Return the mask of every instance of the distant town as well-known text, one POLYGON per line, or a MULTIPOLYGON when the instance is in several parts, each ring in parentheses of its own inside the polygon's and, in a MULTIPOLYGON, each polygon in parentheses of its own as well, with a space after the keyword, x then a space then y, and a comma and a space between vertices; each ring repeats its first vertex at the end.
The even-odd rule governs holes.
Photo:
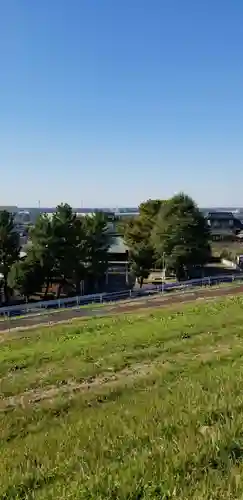
MULTIPOLYGON (((216 208, 201 208, 201 210, 208 222, 213 239, 220 240, 229 237, 243 238, 243 207, 218 207, 216 208)), ((29 207, 7 206, 0 206, 0 211, 6 210, 14 215, 15 224, 20 236, 22 245, 26 244, 28 237, 28 233, 27 229, 30 225, 35 224, 36 218, 42 213, 53 214, 57 208, 53 207, 29 207)), ((113 235, 119 238, 114 221, 135 217, 139 214, 139 207, 122 207, 110 208, 88 207, 77 208, 73 208, 73 212, 78 216, 83 216, 100 212, 104 212, 108 217, 110 221, 110 230, 113 235)), ((114 245, 121 244, 120 239, 116 241, 114 239, 114 245)))

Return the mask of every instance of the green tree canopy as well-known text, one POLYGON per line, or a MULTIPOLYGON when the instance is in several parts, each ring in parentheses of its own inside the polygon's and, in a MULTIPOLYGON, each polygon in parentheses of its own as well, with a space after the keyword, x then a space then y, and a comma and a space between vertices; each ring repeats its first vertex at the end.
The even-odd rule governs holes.
POLYGON ((74 280, 77 284, 84 272, 84 263, 86 258, 85 251, 85 246, 86 238, 84 229, 85 227, 83 221, 79 220, 69 204, 60 204, 56 209, 51 218, 46 214, 41 214, 31 232, 31 238, 34 252, 41 266, 42 266, 46 284, 46 290, 45 295, 47 295, 50 284, 54 281, 60 284, 56 295, 59 296, 64 285, 68 282, 74 280))
POLYGON ((31 228, 30 232, 30 236, 32 244, 32 248, 35 255, 42 268, 45 279, 46 286, 45 295, 47 296, 50 284, 56 278, 58 265, 57 258, 59 244, 60 242, 55 233, 53 228, 53 224, 52 219, 48 215, 44 213, 39 216, 36 221, 35 225, 31 228))
POLYGON ((167 266, 175 272, 178 279, 183 279, 187 277, 190 270, 193 266, 202 266, 207 262, 210 253, 209 236, 209 230, 205 219, 193 200, 182 192, 169 200, 161 207, 152 232, 152 238, 157 258, 161 262, 164 255, 165 257, 167 266))
POLYGON ((151 234, 159 211, 164 203, 164 200, 151 200, 151 199, 139 205, 139 216, 129 220, 124 230, 124 239, 129 249, 129 257, 132 269, 141 286, 142 286, 144 279, 148 277, 151 268, 154 262, 154 248, 151 239, 151 234))
POLYGON ((86 246, 87 250, 86 257, 87 269, 89 274, 92 278, 94 282, 95 287, 97 288, 100 280, 104 275, 107 270, 108 266, 108 257, 111 240, 107 227, 108 220, 106 215, 101 212, 97 212, 91 216, 87 215, 84 219, 84 229, 86 242, 86 246))
POLYGON ((107 217, 102 213, 96 213, 92 216, 78 217, 67 203, 58 206, 51 218, 46 214, 40 215, 31 231, 32 248, 43 270, 46 284, 46 291, 45 295, 47 295, 50 284, 54 281, 59 284, 57 296, 59 296, 63 287, 67 283, 76 285, 76 294, 80 293, 80 281, 91 275, 95 283, 98 283, 100 278, 104 275, 108 264, 108 252, 110 245, 110 240, 107 228, 107 217))
POLYGON ((57 207, 56 211, 53 215, 52 222, 52 227, 53 241, 56 242, 55 253, 55 270, 56 278, 59 283, 58 295, 59 297, 62 287, 70 280, 72 280, 76 266, 77 254, 77 227, 76 216, 69 204, 62 204, 57 207))
POLYGON ((148 224, 148 226, 152 229, 157 216, 161 208, 167 202, 164 200, 158 199, 152 200, 154 199, 150 199, 145 202, 141 203, 139 207, 139 213, 140 219, 141 219, 148 224))
POLYGON ((27 256, 23 259, 15 262, 12 266, 8 278, 8 283, 11 288, 17 291, 29 301, 30 296, 40 291, 44 283, 45 278, 44 273, 43 267, 41 266, 39 261, 36 257, 32 249, 28 251, 27 256))
POLYGON ((0 212, 0 272, 3 276, 3 282, 5 302, 8 303, 9 297, 8 276, 12 265, 17 261, 19 257, 20 247, 20 241, 19 236, 15 229, 14 220, 14 216, 7 211, 5 210, 0 212))

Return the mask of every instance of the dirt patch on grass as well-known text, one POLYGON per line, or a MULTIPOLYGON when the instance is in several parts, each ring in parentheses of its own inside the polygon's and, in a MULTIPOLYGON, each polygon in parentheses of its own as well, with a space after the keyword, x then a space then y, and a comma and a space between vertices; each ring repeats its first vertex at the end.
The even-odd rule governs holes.
MULTIPOLYGON (((168 353, 159 357, 152 361, 147 363, 136 363, 119 371, 108 371, 101 376, 90 377, 80 382, 72 380, 43 388, 39 388, 24 392, 15 396, 0 399, 0 411, 4 411, 10 408, 20 406, 24 408, 29 405, 35 404, 45 400, 53 401, 57 397, 64 396, 71 398, 76 394, 95 390, 106 386, 112 389, 122 383, 131 384, 135 380, 139 378, 144 378, 162 370, 168 371, 174 368, 178 364, 183 366, 184 363, 192 362, 205 363, 219 357, 226 357, 232 354, 232 344, 221 343, 215 346, 210 346, 204 345, 195 352, 184 352, 182 351, 172 354, 168 358, 168 353)), ((243 344, 236 346, 242 350, 243 355, 243 344)))
MULTIPOLYGON (((113 386, 123 379, 137 377, 141 377, 149 375, 149 374, 156 363, 140 364, 139 363, 128 368, 125 368, 117 372, 107 372, 101 376, 94 377, 90 377, 81 382, 76 382, 72 380, 59 384, 31 390, 15 396, 0 399, 0 411, 12 407, 20 406, 25 407, 30 404, 38 403, 44 400, 51 400, 60 395, 64 396, 66 395, 70 396, 78 392, 84 392, 106 385, 113 386)), ((164 365, 161 362, 161 367, 164 365)))

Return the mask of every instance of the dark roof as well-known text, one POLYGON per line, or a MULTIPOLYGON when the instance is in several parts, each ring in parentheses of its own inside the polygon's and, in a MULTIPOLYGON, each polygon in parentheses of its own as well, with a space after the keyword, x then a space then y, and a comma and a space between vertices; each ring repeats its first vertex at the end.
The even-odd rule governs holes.
POLYGON ((213 212, 208 212, 206 217, 212 219, 234 219, 234 216, 232 212, 224 212, 217 211, 213 212))

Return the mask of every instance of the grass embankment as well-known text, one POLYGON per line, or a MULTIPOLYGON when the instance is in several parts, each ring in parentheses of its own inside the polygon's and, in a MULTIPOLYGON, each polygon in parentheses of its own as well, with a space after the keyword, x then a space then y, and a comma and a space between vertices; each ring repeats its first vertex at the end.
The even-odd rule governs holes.
POLYGON ((157 307, 156 302, 169 297, 176 296, 183 294, 191 293, 208 290, 217 290, 223 288, 229 289, 234 288, 234 293, 237 288, 242 286, 243 278, 241 280, 237 280, 230 282, 220 282, 209 285, 205 280, 205 284, 191 287, 178 286, 178 288, 167 290, 163 293, 158 291, 158 294, 147 295, 134 298, 128 298, 119 300, 100 303, 94 302, 89 304, 57 309, 42 309, 28 312, 22 315, 14 316, 10 317, 6 316, 0 316, 0 323, 6 323, 6 329, 10 329, 15 327, 14 322, 29 317, 47 317, 47 320, 51 320, 50 315, 55 321, 58 316, 56 317, 59 313, 74 311, 90 310, 90 315, 94 314, 101 309, 105 309, 107 313, 115 308, 117 309, 124 306, 124 304, 134 305, 135 306, 139 303, 141 307, 151 301, 155 302, 155 307, 157 307))
POLYGON ((178 499, 241 499, 243 492, 243 399, 242 393, 243 375, 243 299, 235 298, 220 302, 188 306, 175 310, 161 310, 135 316, 92 319, 75 326, 61 326, 2 336, 0 352, 1 397, 0 402, 0 441, 1 449, 0 472, 0 499, 115 499, 119 500, 178 499))

